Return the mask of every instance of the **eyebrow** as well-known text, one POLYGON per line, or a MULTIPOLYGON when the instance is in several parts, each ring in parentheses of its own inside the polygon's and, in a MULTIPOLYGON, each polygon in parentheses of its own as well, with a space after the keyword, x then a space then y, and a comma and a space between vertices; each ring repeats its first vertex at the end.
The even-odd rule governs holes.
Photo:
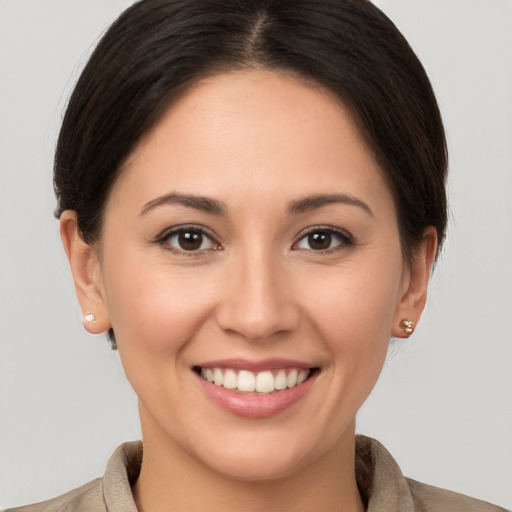
POLYGON ((317 209, 330 204, 337 203, 345 204, 361 208, 371 216, 374 217, 373 212, 367 204, 359 199, 345 194, 326 194, 324 195, 315 195, 291 202, 288 209, 289 213, 298 214, 317 209))
MULTIPOLYGON (((172 192, 147 202, 141 211, 140 215, 145 215, 152 210, 160 206, 170 204, 177 204, 196 209, 214 215, 227 216, 227 208, 225 204, 217 200, 208 197, 177 193, 172 192)), ((346 204, 361 208, 373 217, 374 215, 369 206, 364 202, 358 199, 345 194, 321 194, 307 197, 291 202, 288 208, 288 212, 292 214, 298 214, 317 209, 330 204, 337 203, 346 204)))
POLYGON ((225 216, 227 215, 227 208, 222 202, 209 198, 201 196, 191 195, 176 193, 169 193, 152 200, 145 204, 139 215, 145 215, 152 210, 160 206, 170 204, 177 204, 192 208, 211 214, 225 216))

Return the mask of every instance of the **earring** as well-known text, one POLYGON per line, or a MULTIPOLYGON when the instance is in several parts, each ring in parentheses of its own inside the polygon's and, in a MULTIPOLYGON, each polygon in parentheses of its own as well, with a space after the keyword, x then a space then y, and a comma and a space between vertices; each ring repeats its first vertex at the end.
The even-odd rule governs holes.
POLYGON ((407 336, 407 337, 411 335, 414 332, 416 324, 412 321, 411 321, 404 319, 400 322, 400 327, 403 329, 407 336))
POLYGON ((95 323, 95 314, 93 313, 89 313, 84 316, 84 318, 85 320, 90 323, 95 323))

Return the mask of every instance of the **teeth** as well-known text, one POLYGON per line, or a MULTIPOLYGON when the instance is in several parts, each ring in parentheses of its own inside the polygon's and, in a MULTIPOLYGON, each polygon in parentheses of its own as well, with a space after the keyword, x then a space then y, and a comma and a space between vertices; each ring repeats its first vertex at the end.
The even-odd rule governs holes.
POLYGON ((297 381, 297 385, 301 384, 302 383, 307 379, 309 372, 310 371, 305 370, 301 370, 298 374, 297 381))
POLYGON ((251 392, 255 391, 256 381, 255 375, 251 372, 243 370, 238 373, 238 390, 241 391, 251 392))
POLYGON ((287 387, 287 379, 286 374, 284 370, 280 370, 282 371, 279 371, 275 378, 275 389, 279 390, 286 389, 287 387))
POLYGON ((224 375, 224 379, 222 384, 225 388, 229 389, 233 389, 237 388, 238 384, 238 378, 236 372, 230 369, 227 369, 224 375))
POLYGON ((290 388, 295 387, 297 384, 297 379, 298 371, 294 369, 288 374, 287 379, 287 387, 290 388))
POLYGON ((222 371, 218 368, 214 368, 213 373, 213 383, 214 381, 215 385, 220 386, 223 384, 223 376, 222 371))
POLYGON ((278 390, 282 390, 298 386, 306 380, 310 374, 310 370, 304 369, 284 369, 272 371, 268 370, 256 373, 246 370, 237 371, 233 369, 211 368, 201 368, 201 376, 206 380, 218 386, 222 386, 227 389, 236 389, 243 392, 268 394, 278 390))
POLYGON ((275 381, 274 377, 270 371, 265 371, 257 374, 256 381, 256 391, 263 393, 269 393, 275 390, 275 381))

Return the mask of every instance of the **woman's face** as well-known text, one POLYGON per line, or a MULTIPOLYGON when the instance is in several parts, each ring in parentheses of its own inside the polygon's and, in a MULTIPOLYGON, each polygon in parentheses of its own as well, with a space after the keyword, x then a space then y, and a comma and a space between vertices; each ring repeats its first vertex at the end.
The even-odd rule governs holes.
POLYGON ((144 441, 237 478, 252 479, 281 477, 353 443, 354 416, 374 386, 384 362, 390 335, 399 335, 398 323, 409 314, 411 270, 403 261, 393 200, 376 163, 346 109, 324 90, 269 71, 237 71, 207 78, 191 88, 170 109, 133 152, 113 188, 106 206, 103 230, 93 274, 102 302, 94 306, 98 324, 104 328, 113 327, 126 374, 139 398, 144 441))

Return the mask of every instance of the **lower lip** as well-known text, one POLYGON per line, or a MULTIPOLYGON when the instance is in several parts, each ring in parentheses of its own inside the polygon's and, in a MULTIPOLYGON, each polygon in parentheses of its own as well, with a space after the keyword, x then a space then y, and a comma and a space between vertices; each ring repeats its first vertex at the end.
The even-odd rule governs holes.
POLYGON ((198 375, 197 377, 207 395, 219 406, 230 413, 237 416, 254 419, 271 417, 280 413, 291 407, 298 402, 307 394, 316 378, 315 374, 299 385, 295 387, 277 391, 272 393, 259 395, 242 393, 213 384, 198 375))

